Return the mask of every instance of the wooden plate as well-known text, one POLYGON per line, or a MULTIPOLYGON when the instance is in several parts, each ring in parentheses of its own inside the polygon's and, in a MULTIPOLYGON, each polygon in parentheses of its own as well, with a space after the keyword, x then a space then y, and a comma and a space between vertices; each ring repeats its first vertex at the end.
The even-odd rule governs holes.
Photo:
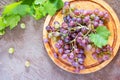
MULTIPOLYGON (((120 40, 118 36, 118 34, 120 31, 119 26, 120 28, 120 24, 118 18, 113 10, 107 3, 102 0, 63 0, 65 1, 69 1, 71 2, 70 5, 79 9, 93 10, 97 8, 102 11, 108 11, 110 16, 110 20, 107 25, 110 32, 111 32, 111 36, 109 38, 109 42, 108 42, 113 48, 113 52, 109 60, 105 61, 106 62, 99 63, 97 60, 93 59, 92 54, 91 56, 91 51, 86 51, 85 54, 87 53, 86 58, 84 64, 86 68, 86 69, 80 71, 78 74, 84 74, 94 72, 99 70, 106 66, 107 64, 111 62, 111 61, 115 56, 116 55, 119 48, 120 40)), ((56 65, 65 70, 69 72, 74 73, 75 68, 65 60, 61 59, 59 53, 59 58, 55 58, 53 54, 54 52, 58 53, 58 52, 56 48, 54 46, 55 41, 54 43, 51 39, 48 43, 44 43, 44 44, 49 56, 53 61, 56 65)), ((48 38, 47 33, 46 29, 45 29, 47 25, 51 25, 52 26, 54 21, 57 21, 62 22, 63 20, 63 14, 62 16, 61 11, 57 12, 54 16, 49 16, 47 17, 44 25, 43 34, 43 39, 48 38)))

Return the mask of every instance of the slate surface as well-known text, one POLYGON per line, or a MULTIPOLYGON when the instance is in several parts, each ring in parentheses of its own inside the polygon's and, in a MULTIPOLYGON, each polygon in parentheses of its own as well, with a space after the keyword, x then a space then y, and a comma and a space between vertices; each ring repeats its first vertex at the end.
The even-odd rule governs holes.
MULTIPOLYGON (((26 24, 26 28, 27 29, 23 30, 19 27, 19 24, 15 29, 11 31, 8 28, 5 36, 1 37, 0 42, 0 80, 120 80, 120 50, 119 50, 117 55, 111 63, 101 70, 94 73, 84 75, 80 75, 72 74, 62 70, 54 64, 48 56, 43 44, 42 39, 42 31, 45 18, 42 19, 38 21, 35 21, 33 18, 27 17, 21 20, 23 21, 20 22, 24 22, 26 24), (8 52, 9 47, 15 47, 15 52, 13 56, 9 55, 8 52), (29 60, 31 63, 31 65, 29 69, 26 69, 24 65, 26 60, 29 60)), ((115 11, 120 19, 120 0, 105 0, 115 11)), ((0 7, 2 7, 2 6, 10 3, 14 0, 0 0, 0 7)))

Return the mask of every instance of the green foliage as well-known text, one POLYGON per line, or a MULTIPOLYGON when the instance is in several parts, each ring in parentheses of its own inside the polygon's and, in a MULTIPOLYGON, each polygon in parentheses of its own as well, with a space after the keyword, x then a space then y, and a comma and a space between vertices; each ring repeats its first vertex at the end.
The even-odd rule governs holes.
POLYGON ((110 33, 108 29, 104 26, 100 26, 96 29, 96 33, 94 33, 96 34, 92 33, 89 35, 90 39, 97 47, 101 48, 101 47, 106 45, 108 41, 108 37, 110 36, 110 33))
POLYGON ((4 35, 5 31, 5 30, 8 26, 11 30, 15 27, 16 27, 19 22, 21 18, 27 15, 33 16, 36 20, 38 20, 42 18, 48 14, 52 16, 53 15, 57 12, 56 11, 60 9, 61 7, 62 9, 63 4, 62 0, 51 0, 53 1, 49 0, 20 0, 19 2, 15 2, 4 7, 4 9, 2 13, 2 16, 0 18, 0 35, 4 35))

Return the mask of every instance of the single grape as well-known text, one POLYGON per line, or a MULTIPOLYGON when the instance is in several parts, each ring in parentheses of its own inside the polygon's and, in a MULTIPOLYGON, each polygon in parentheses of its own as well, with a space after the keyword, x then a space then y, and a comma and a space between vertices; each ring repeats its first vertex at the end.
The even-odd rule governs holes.
POLYGON ((70 39, 72 39, 68 36, 64 38, 64 40, 66 43, 70 42, 70 39))
POLYGON ((88 10, 84 10, 83 15, 85 16, 89 14, 88 10))
POLYGON ((99 14, 99 9, 95 9, 94 12, 95 14, 99 14))
POLYGON ((95 28, 97 28, 99 24, 97 23, 99 22, 94 22, 93 24, 95 28))
POLYGON ((74 61, 72 58, 67 58, 67 61, 71 63, 74 61))
POLYGON ((100 11, 98 15, 101 17, 105 16, 104 15, 104 12, 100 11))
POLYGON ((88 17, 87 15, 83 20, 84 23, 88 23, 90 19, 89 15, 88 17))
POLYGON ((70 5, 70 3, 69 2, 65 2, 64 5, 70 5))
POLYGON ((51 26, 46 26, 46 30, 48 31, 51 31, 51 26))
POLYGON ((81 70, 85 69, 84 65, 80 65, 80 70, 81 70))
POLYGON ((68 24, 65 22, 63 22, 62 25, 63 28, 66 29, 68 28, 68 24))
POLYGON ((58 58, 58 54, 57 53, 53 53, 55 58, 58 58))
POLYGON ((109 14, 105 14, 104 17, 105 19, 109 19, 109 14))
POLYGON ((67 49, 65 50, 70 49, 70 45, 66 44, 64 45, 64 49, 67 49))
POLYGON ((63 33, 66 34, 68 33, 68 30, 63 30, 63 33))
POLYGON ((72 59, 74 58, 74 54, 75 53, 71 52, 69 57, 72 59))
POLYGON ((94 21, 98 22, 100 19, 97 15, 94 19, 94 21))
POLYGON ((63 40, 58 40, 58 42, 61 46, 62 45, 64 44, 63 40))
POLYGON ((79 66, 79 63, 77 62, 72 62, 72 66, 77 67, 79 66))
POLYGON ((70 28, 71 27, 75 26, 75 23, 72 19, 69 24, 70 28))
POLYGON ((70 36, 73 38, 74 38, 78 35, 75 33, 74 33, 70 36))
POLYGON ((70 52, 70 50, 65 50, 64 52, 65 54, 69 54, 70 52))
POLYGON ((65 59, 69 56, 67 54, 63 54, 62 57, 64 59, 65 59))
POLYGON ((94 52, 92 55, 95 60, 99 59, 98 58, 96 53, 94 52))
POLYGON ((58 52, 61 54, 65 51, 63 50, 65 49, 61 48, 57 50, 59 51, 58 52))
POLYGON ((79 53, 82 54, 84 53, 84 50, 82 49, 81 48, 79 53))
POLYGON ((81 31, 80 33, 79 31, 78 36, 82 37, 83 35, 81 31))
POLYGON ((63 17, 64 22, 68 22, 67 17, 63 17))
POLYGON ((105 54, 104 56, 103 54, 103 59, 104 61, 108 60, 110 56, 105 54))
POLYGON ((48 41, 48 38, 45 38, 44 41, 44 43, 48 43, 49 39, 48 41))
POLYGON ((84 10, 83 9, 78 12, 81 14, 83 14, 84 10))
POLYGON ((79 53, 79 49, 77 48, 75 48, 74 51, 75 53, 79 53))
POLYGON ((74 10, 74 14, 78 16, 79 16, 80 13, 79 10, 75 9, 77 10, 74 10))
POLYGON ((82 34, 86 34, 88 30, 85 28, 81 28, 81 30, 82 34))
POLYGON ((75 17, 73 17, 72 20, 75 21, 78 19, 75 17))
POLYGON ((60 49, 61 47, 62 46, 58 43, 56 43, 55 46, 56 48, 60 49))
POLYGON ((77 23, 82 23, 82 19, 80 18, 78 18, 76 19, 77 23))

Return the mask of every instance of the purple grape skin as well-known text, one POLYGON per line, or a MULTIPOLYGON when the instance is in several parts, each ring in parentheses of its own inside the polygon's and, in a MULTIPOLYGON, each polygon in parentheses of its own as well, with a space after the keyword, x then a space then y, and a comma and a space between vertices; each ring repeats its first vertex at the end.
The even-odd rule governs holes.
POLYGON ((98 47, 95 51, 98 55, 101 51, 98 47))
POLYGON ((65 49, 61 48, 57 50, 59 51, 58 52, 61 54, 65 51, 63 50, 65 49))
POLYGON ((79 63, 77 62, 72 62, 72 66, 77 67, 79 66, 79 63))
POLYGON ((88 30, 85 28, 81 28, 81 30, 82 34, 86 34, 88 30))
POLYGON ((82 23, 82 19, 81 18, 77 18, 76 20, 78 23, 82 23))
POLYGON ((74 14, 78 16, 80 14, 79 10, 75 9, 77 10, 74 10, 74 14))
POLYGON ((100 13, 99 12, 99 9, 95 9, 94 12, 96 14, 100 13))
POLYGON ((68 22, 67 17, 63 17, 64 22, 68 22))
POLYGON ((103 55, 103 59, 104 61, 108 60, 110 56, 108 55, 103 55))
POLYGON ((75 53, 79 53, 80 50, 77 48, 75 49, 74 50, 75 53))
POLYGON ((97 15, 94 19, 94 21, 98 22, 100 19, 97 15))
POLYGON ((64 1, 64 5, 70 5, 70 3, 66 1, 65 3, 64 1))
POLYGON ((75 73, 79 73, 80 72, 80 68, 78 67, 76 67, 74 71, 75 73))
POLYGON ((64 44, 63 40, 58 40, 58 42, 61 46, 62 45, 64 44))
POLYGON ((46 26, 46 30, 48 31, 51 31, 51 26, 46 26))
POLYGON ((93 53, 92 55, 95 60, 99 59, 98 58, 96 53, 93 53))
POLYGON ((74 54, 75 53, 71 52, 69 57, 71 58, 69 59, 73 59, 74 58, 74 54))
POLYGON ((105 14, 104 17, 106 19, 110 18, 109 17, 109 14, 105 14))
POLYGON ((57 58, 58 58, 58 54, 57 53, 53 53, 54 57, 57 58))
POLYGON ((65 50, 70 49, 70 45, 66 44, 64 45, 64 49, 67 49, 65 50))
POLYGON ((80 65, 80 70, 81 70, 85 69, 84 65, 80 65))
POLYGON ((67 54, 63 54, 62 57, 64 59, 65 59, 69 56, 67 54))
POLYGON ((55 46, 56 48, 60 49, 61 47, 62 46, 58 43, 56 43, 55 46))
POLYGON ((84 23, 88 23, 90 19, 89 15, 88 17, 87 15, 83 20, 84 23))
POLYGON ((93 23, 95 28, 99 27, 98 26, 98 22, 95 22, 93 23))
POLYGON ((48 38, 45 38, 44 41, 44 43, 48 43, 49 39, 48 41, 48 38))
POLYGON ((67 61, 71 63, 74 61, 73 59, 69 58, 67 58, 67 61))
POLYGON ((69 24, 70 28, 71 27, 75 26, 75 23, 72 19, 69 24))
POLYGON ((69 54, 70 52, 70 50, 65 50, 64 52, 65 54, 69 54))
POLYGON ((80 49, 79 53, 82 54, 84 53, 84 50, 82 49, 80 49))
POLYGON ((88 10, 84 10, 83 15, 85 15, 85 16, 89 14, 88 10))
POLYGON ((83 9, 78 11, 80 12, 78 13, 83 14, 84 10, 83 9))
POLYGON ((83 56, 83 54, 78 54, 77 56, 78 58, 82 58, 83 56))
POLYGON ((75 21, 78 19, 75 17, 73 17, 72 20, 75 21))
POLYGON ((62 23, 62 28, 67 29, 68 28, 68 24, 65 22, 62 23))
POLYGON ((101 17, 105 16, 104 15, 104 14, 101 10, 98 15, 101 17))

